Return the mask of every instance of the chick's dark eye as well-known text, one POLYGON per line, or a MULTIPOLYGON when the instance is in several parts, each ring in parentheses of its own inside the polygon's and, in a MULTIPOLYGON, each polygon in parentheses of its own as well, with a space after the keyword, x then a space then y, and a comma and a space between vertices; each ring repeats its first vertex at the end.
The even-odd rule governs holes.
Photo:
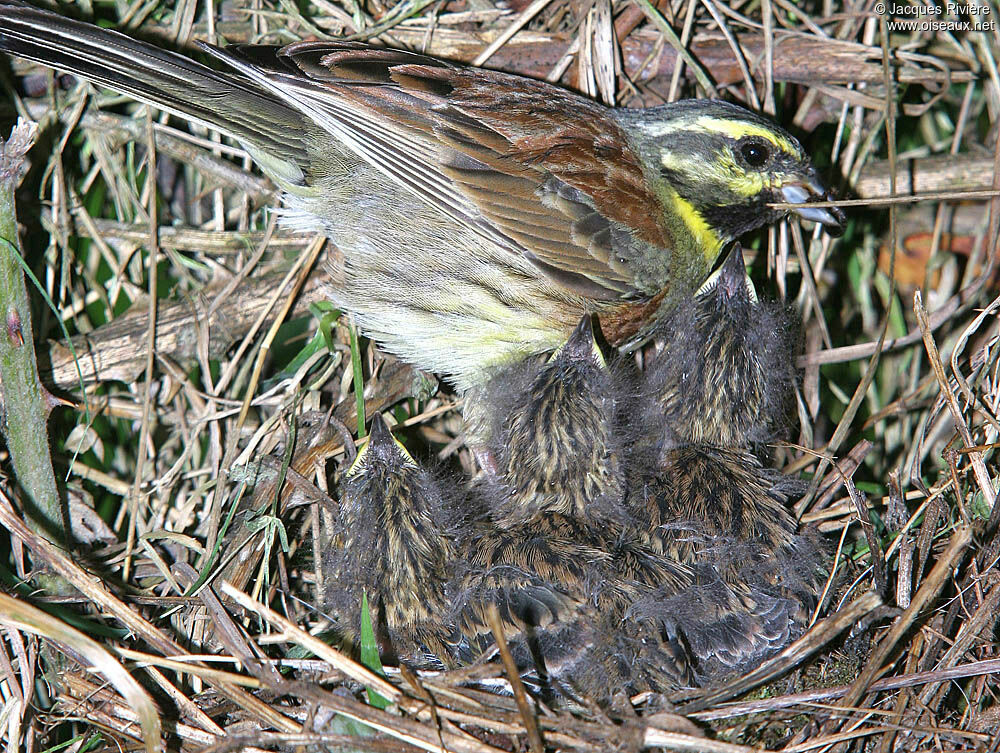
POLYGON ((740 154, 743 159, 750 167, 757 168, 764 167, 769 161, 771 156, 770 151, 767 146, 757 141, 748 141, 739 145, 740 154))

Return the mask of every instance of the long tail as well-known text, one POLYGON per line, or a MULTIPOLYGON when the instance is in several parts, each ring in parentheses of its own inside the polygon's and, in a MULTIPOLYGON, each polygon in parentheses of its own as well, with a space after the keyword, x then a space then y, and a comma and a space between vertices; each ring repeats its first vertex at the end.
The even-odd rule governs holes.
POLYGON ((305 122, 302 114, 283 104, 245 78, 215 71, 186 57, 131 38, 123 34, 71 19, 12 0, 0 0, 0 50, 75 75, 228 134, 243 144, 256 156, 301 166, 306 155, 305 139, 315 127, 305 122))

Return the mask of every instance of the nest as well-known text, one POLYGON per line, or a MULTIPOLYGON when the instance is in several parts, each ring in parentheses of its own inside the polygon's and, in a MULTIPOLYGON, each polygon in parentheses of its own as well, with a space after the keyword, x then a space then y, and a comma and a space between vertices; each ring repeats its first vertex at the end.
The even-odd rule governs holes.
MULTIPOLYGON (((5 741, 10 750, 67 744, 68 749, 471 751, 552 750, 996 750, 1000 723, 996 626, 1000 595, 996 452, 998 439, 997 120, 1000 109, 996 35, 972 25, 999 21, 995 4, 980 14, 902 28, 913 17, 869 14, 868 6, 835 4, 833 17, 787 3, 551 2, 400 4, 314 0, 310 3, 223 3, 210 27, 195 3, 98 7, 106 21, 179 47, 213 32, 232 42, 284 43, 311 37, 351 35, 554 81, 616 105, 642 107, 686 96, 721 96, 778 114, 827 173, 842 176, 851 224, 840 241, 787 225, 751 243, 754 281, 796 307, 805 324, 796 438, 776 448, 778 468, 812 481, 793 511, 835 543, 836 558, 812 629, 765 665, 720 687, 633 699, 623 708, 551 709, 529 697, 501 659, 450 671, 416 673, 354 658, 323 639, 321 558, 314 550, 336 497, 330 491, 355 450, 357 415, 392 410, 411 445, 471 475, 476 463, 463 440, 459 400, 445 385, 380 352, 322 304, 321 258, 337 250, 280 229, 262 208, 276 193, 237 149, 200 130, 11 61, 22 83, 16 109, 41 123, 18 196, 24 255, 37 281, 33 324, 8 317, 8 341, 35 341, 47 408, 56 487, 68 510, 72 547, 56 547, 25 522, 34 510, 5 457, 0 519, 7 533, 8 594, 0 597, 6 639, 0 669, 5 741)), ((26 414, 8 389, 5 422, 17 425, 26 414)))

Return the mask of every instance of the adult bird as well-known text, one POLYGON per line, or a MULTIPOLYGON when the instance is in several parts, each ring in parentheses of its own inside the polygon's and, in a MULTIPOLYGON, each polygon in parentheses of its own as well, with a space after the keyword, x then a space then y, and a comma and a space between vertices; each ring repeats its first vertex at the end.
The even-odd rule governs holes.
POLYGON ((653 322, 700 286, 726 242, 785 216, 773 203, 789 203, 800 216, 839 231, 844 219, 839 209, 811 205, 830 196, 798 141, 766 118, 724 101, 690 100, 644 109, 610 109, 551 84, 504 73, 450 64, 423 55, 347 42, 304 42, 284 46, 199 46, 230 69, 225 73, 124 35, 10 0, 0 0, 0 50, 79 76, 216 129, 236 139, 283 192, 287 225, 326 234, 342 251, 342 262, 330 267, 329 298, 354 316, 364 332, 410 363, 446 375, 460 390, 481 383, 501 365, 560 346, 585 312, 598 314, 602 331, 614 345, 641 340, 653 322))

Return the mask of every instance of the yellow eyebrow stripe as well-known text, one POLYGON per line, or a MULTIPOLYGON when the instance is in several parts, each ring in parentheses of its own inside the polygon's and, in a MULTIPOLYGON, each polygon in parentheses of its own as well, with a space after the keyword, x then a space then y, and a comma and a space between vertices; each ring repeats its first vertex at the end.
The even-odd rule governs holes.
POLYGON ((795 155, 799 155, 800 151, 794 144, 772 130, 759 125, 740 121, 702 116, 693 121, 695 126, 705 130, 724 134, 735 140, 748 136, 755 136, 765 139, 783 151, 795 155))

